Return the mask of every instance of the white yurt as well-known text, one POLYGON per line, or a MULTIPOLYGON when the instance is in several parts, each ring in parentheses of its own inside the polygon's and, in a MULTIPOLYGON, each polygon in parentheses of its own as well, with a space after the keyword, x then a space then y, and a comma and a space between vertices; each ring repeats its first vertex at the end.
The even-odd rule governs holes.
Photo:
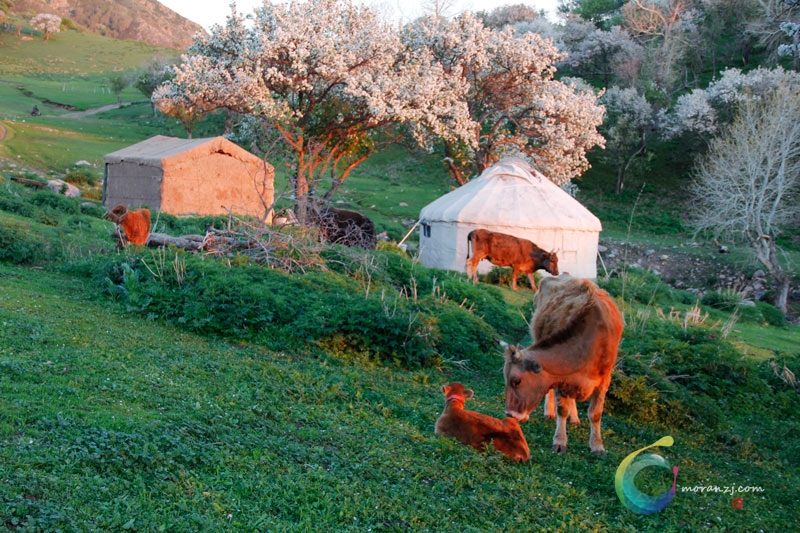
MULTIPOLYGON (((467 235, 474 229, 485 229, 527 239, 547 251, 557 251, 559 271, 583 278, 596 278, 596 261, 601 224, 599 219, 574 198, 518 157, 509 157, 488 168, 478 177, 434 201, 421 210, 419 256, 423 266, 464 272, 468 249, 467 235)), ((485 259, 479 266, 479 272, 486 274, 493 266, 485 259)))

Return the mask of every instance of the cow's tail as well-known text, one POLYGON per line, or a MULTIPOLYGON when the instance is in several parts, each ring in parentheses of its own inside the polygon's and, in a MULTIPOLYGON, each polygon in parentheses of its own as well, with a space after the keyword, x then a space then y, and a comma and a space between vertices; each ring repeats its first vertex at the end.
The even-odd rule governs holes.
POLYGON ((467 239, 467 259, 471 258, 470 257, 470 248, 472 241, 473 237, 473 233, 472 231, 468 234, 467 239))

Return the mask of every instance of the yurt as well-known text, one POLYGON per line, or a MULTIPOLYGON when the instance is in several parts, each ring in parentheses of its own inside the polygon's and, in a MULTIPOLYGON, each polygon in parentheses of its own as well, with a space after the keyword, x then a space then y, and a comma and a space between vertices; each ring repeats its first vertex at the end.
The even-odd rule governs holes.
POLYGON ((230 212, 262 218, 271 221, 274 196, 274 169, 270 164, 223 137, 184 139, 158 135, 104 156, 105 172, 103 188, 103 203, 109 210, 120 203, 128 207, 143 205, 172 215, 222 215, 230 212))
MULTIPOLYGON (((512 157, 504 159, 484 171, 480 176, 429 204, 421 210, 419 256, 421 264, 430 267, 464 272, 468 249, 467 235, 474 229, 486 229, 527 239, 547 251, 556 251, 559 259, 559 270, 577 277, 596 278, 596 261, 601 224, 599 219, 574 198, 533 168, 521 158, 512 157)), ((486 274, 493 266, 485 259, 479 266, 479 272, 486 274)))

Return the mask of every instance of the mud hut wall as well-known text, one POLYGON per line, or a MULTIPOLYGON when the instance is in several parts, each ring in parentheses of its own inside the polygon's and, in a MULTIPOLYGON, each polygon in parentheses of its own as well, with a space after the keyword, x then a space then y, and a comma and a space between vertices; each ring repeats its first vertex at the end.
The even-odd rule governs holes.
POLYGON ((233 213, 260 217, 264 216, 264 205, 271 205, 274 195, 273 182, 274 176, 271 169, 265 169, 263 162, 255 158, 251 161, 245 161, 220 151, 196 158, 188 158, 182 157, 168 158, 163 161, 165 179, 162 184, 161 197, 162 211, 178 215, 200 214, 209 215, 220 215, 227 214, 229 208, 233 213), (258 194, 263 190, 264 196, 263 202, 258 194))
POLYGON ((161 186, 163 178, 163 168, 134 161, 123 161, 115 163, 106 163, 106 177, 104 205, 110 209, 119 204, 129 207, 145 206, 156 210, 161 209, 161 186))

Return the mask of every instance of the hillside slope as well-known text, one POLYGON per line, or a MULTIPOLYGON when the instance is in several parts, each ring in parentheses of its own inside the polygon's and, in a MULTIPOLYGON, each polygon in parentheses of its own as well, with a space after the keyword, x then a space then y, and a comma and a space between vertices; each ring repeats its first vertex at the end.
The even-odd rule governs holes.
POLYGON ((186 48, 192 41, 195 34, 204 31, 201 26, 186 19, 155 0, 15 0, 11 8, 13 13, 22 16, 32 16, 38 13, 53 13, 72 20, 75 24, 93 33, 118 39, 127 39, 140 41, 156 46, 178 49, 186 48))

